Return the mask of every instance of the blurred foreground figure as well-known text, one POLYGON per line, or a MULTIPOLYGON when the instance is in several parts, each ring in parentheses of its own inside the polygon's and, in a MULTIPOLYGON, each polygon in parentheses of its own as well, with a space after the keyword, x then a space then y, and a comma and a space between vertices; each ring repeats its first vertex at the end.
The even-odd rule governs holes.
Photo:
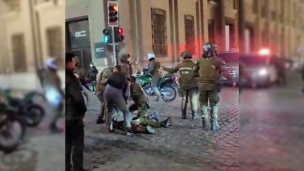
POLYGON ((57 121, 61 115, 62 109, 63 111, 64 99, 64 94, 61 88, 61 81, 59 76, 57 72, 58 68, 57 64, 56 59, 52 58, 48 58, 45 63, 45 67, 46 67, 42 75, 42 84, 44 89, 45 97, 47 101, 51 106, 54 113, 53 114, 53 118, 50 124, 50 129, 52 133, 62 132, 62 129, 57 128, 57 121))
POLYGON ((74 75, 75 63, 75 55, 71 53, 66 53, 66 171, 84 171, 83 166, 83 161, 84 139, 84 124, 83 119, 85 114, 87 110, 85 102, 82 93, 82 87, 80 86, 78 78, 74 75), (71 163, 72 160, 72 165, 71 163))

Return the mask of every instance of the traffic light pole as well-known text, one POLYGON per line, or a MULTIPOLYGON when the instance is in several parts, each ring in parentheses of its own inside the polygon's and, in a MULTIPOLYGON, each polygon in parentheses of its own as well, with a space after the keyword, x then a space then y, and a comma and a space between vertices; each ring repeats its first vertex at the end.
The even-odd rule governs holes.
POLYGON ((118 43, 116 43, 115 40, 115 35, 114 30, 115 32, 114 27, 111 27, 112 33, 111 32, 112 36, 112 43, 108 45, 111 45, 113 49, 113 55, 115 59, 115 65, 118 65, 118 57, 117 53, 119 53, 116 51, 119 50, 115 47, 120 44, 118 43))

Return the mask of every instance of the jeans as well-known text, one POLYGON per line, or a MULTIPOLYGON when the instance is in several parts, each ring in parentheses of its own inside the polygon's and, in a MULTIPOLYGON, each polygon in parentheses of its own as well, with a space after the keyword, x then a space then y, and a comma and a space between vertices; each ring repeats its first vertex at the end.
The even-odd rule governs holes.
POLYGON ((104 95, 104 99, 107 111, 106 119, 108 128, 112 128, 112 114, 114 107, 114 103, 118 109, 121 110, 124 116, 125 127, 126 127, 130 128, 131 126, 132 115, 129 110, 127 105, 123 94, 123 90, 115 88, 109 85, 108 84, 105 88, 104 95))
POLYGON ((83 121, 79 120, 81 121, 70 121, 66 123, 66 149, 66 171, 71 171, 73 165, 73 171, 83 171, 83 161, 84 141, 84 126, 83 121), (71 163, 72 160, 72 165, 71 163))

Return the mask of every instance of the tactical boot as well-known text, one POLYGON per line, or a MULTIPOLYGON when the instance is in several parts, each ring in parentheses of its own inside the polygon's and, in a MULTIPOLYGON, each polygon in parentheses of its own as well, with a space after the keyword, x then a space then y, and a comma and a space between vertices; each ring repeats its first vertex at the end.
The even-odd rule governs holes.
POLYGON ((218 131, 220 127, 219 126, 217 122, 218 121, 212 121, 211 124, 211 128, 209 128, 213 131, 218 131))
POLYGON ((162 121, 161 120, 160 126, 166 128, 170 126, 170 122, 171 118, 169 116, 166 120, 162 121))
POLYGON ((182 113, 182 119, 186 119, 187 118, 186 113, 187 112, 183 110, 182 113))
POLYGON ((208 130, 207 126, 208 128, 207 123, 208 123, 206 118, 202 118, 202 126, 203 130, 207 131, 208 130))
POLYGON ((198 118, 197 114, 198 113, 192 110, 192 119, 194 120, 198 118))

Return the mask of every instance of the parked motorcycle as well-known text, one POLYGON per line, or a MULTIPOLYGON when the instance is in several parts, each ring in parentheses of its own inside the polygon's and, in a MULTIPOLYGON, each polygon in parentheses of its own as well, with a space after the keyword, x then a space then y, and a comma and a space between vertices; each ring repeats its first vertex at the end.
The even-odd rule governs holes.
MULTIPOLYGON (((172 80, 175 79, 171 77, 173 76, 167 77, 169 76, 160 78, 157 84, 157 86, 159 90, 163 97, 163 100, 166 102, 171 102, 176 99, 177 94, 176 90, 172 85, 172 80)), ((152 96, 156 95, 155 94, 151 86, 152 76, 149 74, 144 74, 146 75, 141 75, 136 77, 136 80, 137 84, 141 86, 147 95, 152 96)))
POLYGON ((5 97, 6 98, 9 105, 17 110, 17 114, 21 116, 28 127, 35 127, 40 124, 45 114, 45 110, 39 105, 34 103, 34 101, 33 101, 36 96, 40 96, 40 94, 39 93, 35 91, 31 91, 31 92, 25 94, 23 98, 17 98, 12 96, 10 90, 0 90, 1 92, 5 97))
POLYGON ((26 132, 26 125, 23 119, 18 116, 18 110, 17 110, 13 107, 5 105, 4 106, 2 102, 0 109, 0 151, 2 151, 6 153, 12 152, 17 149, 24 139, 26 132))

